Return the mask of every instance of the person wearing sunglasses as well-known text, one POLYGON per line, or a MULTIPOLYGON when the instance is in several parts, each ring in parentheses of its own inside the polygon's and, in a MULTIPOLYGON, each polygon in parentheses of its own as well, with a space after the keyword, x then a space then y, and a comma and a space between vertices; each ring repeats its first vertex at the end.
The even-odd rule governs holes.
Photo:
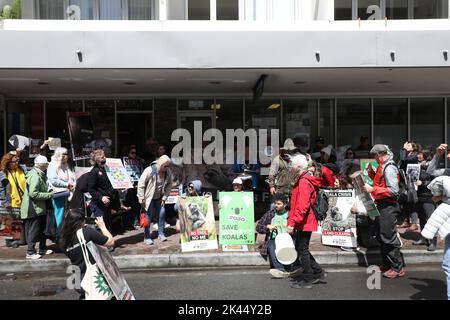
POLYGON ((345 153, 345 155, 344 159, 348 159, 352 160, 355 159, 355 156, 352 148, 348 148, 345 153))

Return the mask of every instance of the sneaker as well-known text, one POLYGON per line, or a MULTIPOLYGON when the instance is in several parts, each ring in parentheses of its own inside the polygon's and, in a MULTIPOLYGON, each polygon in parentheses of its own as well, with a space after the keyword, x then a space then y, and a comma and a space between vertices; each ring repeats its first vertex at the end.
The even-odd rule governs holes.
POLYGON ((112 252, 114 252, 115 248, 113 247, 109 247, 108 246, 107 251, 111 253, 112 252))
POLYGON ((144 242, 145 244, 150 245, 154 245, 154 241, 151 239, 145 239, 144 242))
POLYGON ((154 225, 153 223, 152 229, 155 231, 159 230, 158 229, 158 225, 156 222, 154 225))
POLYGON ((159 236, 160 241, 163 242, 167 241, 167 239, 164 235, 160 235, 162 236, 159 236))
POLYGON ((322 282, 326 283, 325 282, 325 280, 328 274, 324 271, 320 272, 322 273, 314 274, 313 277, 312 284, 316 284, 322 282))
POLYGON ((304 280, 300 280, 292 283, 290 285, 291 288, 300 289, 308 289, 312 288, 312 283, 304 280))
POLYGON ((277 269, 270 269, 270 273, 274 279, 275 278, 279 279, 281 278, 285 278, 289 276, 289 272, 285 272, 277 269))
POLYGON ((418 240, 413 242, 412 244, 415 245, 427 245, 428 243, 428 242, 425 238, 422 237, 418 240))
POLYGON ((405 274, 405 272, 403 268, 399 271, 398 272, 391 268, 391 269, 383 273, 383 276, 387 278, 392 279, 399 277, 403 277, 405 274))
POLYGON ((295 278, 301 276, 302 272, 303 274, 303 269, 304 268, 301 267, 297 268, 297 269, 290 272, 289 275, 291 278, 295 278))
POLYGON ((166 223, 165 226, 165 228, 169 228, 171 225, 168 223, 166 223))
POLYGON ((54 251, 50 249, 49 249, 45 251, 39 251, 39 255, 43 256, 45 255, 49 255, 53 254, 54 251))
POLYGON ((35 260, 42 258, 40 257, 42 256, 36 253, 32 254, 28 254, 27 252, 26 259, 30 259, 35 260))
POLYGON ((432 252, 436 250, 436 243, 435 243, 432 241, 430 241, 430 243, 427 248, 427 252, 428 251, 432 252))

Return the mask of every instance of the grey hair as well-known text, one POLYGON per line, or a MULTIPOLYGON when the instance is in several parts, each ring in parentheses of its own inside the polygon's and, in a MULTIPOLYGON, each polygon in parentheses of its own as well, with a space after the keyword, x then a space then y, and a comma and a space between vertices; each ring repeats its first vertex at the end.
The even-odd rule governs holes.
POLYGON ((91 156, 90 160, 90 164, 94 166, 95 166, 100 158, 105 154, 103 149, 97 149, 93 151, 90 156, 91 156))
POLYGON ((448 176, 440 176, 432 180, 428 186, 428 188, 434 196, 440 196, 449 197, 450 195, 450 177, 448 176))
POLYGON ((63 155, 68 153, 68 152, 67 148, 61 147, 60 147, 56 149, 53 156, 52 155, 52 160, 53 160, 57 162, 61 161, 63 157, 63 155))

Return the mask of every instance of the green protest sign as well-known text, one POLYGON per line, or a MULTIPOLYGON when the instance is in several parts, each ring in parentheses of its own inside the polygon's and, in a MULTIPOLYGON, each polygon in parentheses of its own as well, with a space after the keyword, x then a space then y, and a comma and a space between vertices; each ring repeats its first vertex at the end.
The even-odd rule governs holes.
POLYGON ((371 186, 373 185, 373 181, 372 180, 369 176, 367 171, 367 167, 369 163, 370 163, 374 171, 376 172, 378 165, 377 161, 374 159, 361 159, 360 162, 361 171, 362 171, 364 177, 365 183, 369 184, 371 186))
POLYGON ((219 213, 220 225, 219 244, 224 245, 246 245, 255 244, 254 210, 254 199, 253 192, 219 192, 219 204, 220 208, 219 213))

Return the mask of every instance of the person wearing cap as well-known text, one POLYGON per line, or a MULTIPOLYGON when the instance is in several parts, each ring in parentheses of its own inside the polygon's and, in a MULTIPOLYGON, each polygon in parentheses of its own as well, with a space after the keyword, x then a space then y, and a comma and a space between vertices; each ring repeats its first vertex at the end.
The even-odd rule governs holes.
POLYGON ((233 190, 236 192, 242 192, 243 190, 243 183, 242 179, 238 177, 239 178, 235 178, 232 183, 233 187, 233 190))
POLYGON ((380 215, 376 218, 375 222, 377 226, 377 239, 380 243, 381 247, 382 265, 380 269, 384 276, 391 279, 405 276, 403 255, 400 250, 402 244, 398 234, 396 224, 398 215, 400 214, 400 209, 398 201, 399 191, 400 174, 398 169, 392 158, 392 154, 387 145, 377 144, 370 151, 374 156, 379 165, 376 172, 369 163, 368 168, 368 175, 373 181, 373 186, 365 184, 365 190, 371 194, 374 200, 380 215))
POLYGON ((21 206, 21 218, 25 220, 25 227, 26 237, 28 244, 28 248, 26 258, 35 260, 41 258, 42 255, 51 254, 53 250, 47 250, 46 243, 46 238, 44 235, 44 230, 46 222, 46 201, 52 199, 52 193, 48 191, 46 172, 48 165, 48 161, 45 156, 39 155, 34 159, 34 168, 27 173, 26 178, 26 186, 23 199, 21 206), (35 246, 38 241, 39 243, 39 253, 36 252, 35 246))
POLYGON ((292 159, 293 170, 297 172, 299 176, 294 186, 292 193, 291 204, 287 222, 287 232, 292 235, 295 234, 295 245, 299 258, 300 265, 303 270, 302 278, 297 278, 291 285, 291 287, 301 289, 308 289, 312 287, 312 284, 318 283, 326 278, 326 274, 309 251, 309 245, 312 233, 318 230, 318 222, 312 210, 311 203, 315 203, 318 189, 322 186, 322 181, 321 177, 317 177, 309 174, 308 170, 309 164, 308 159, 303 155, 298 155, 292 159))
POLYGON ((274 195, 277 193, 281 193, 286 195, 290 197, 294 181, 291 181, 289 173, 290 167, 289 158, 291 157, 286 157, 286 155, 297 150, 292 139, 286 139, 282 148, 280 148, 280 154, 274 158, 271 164, 267 181, 269 185, 270 194, 274 195))

